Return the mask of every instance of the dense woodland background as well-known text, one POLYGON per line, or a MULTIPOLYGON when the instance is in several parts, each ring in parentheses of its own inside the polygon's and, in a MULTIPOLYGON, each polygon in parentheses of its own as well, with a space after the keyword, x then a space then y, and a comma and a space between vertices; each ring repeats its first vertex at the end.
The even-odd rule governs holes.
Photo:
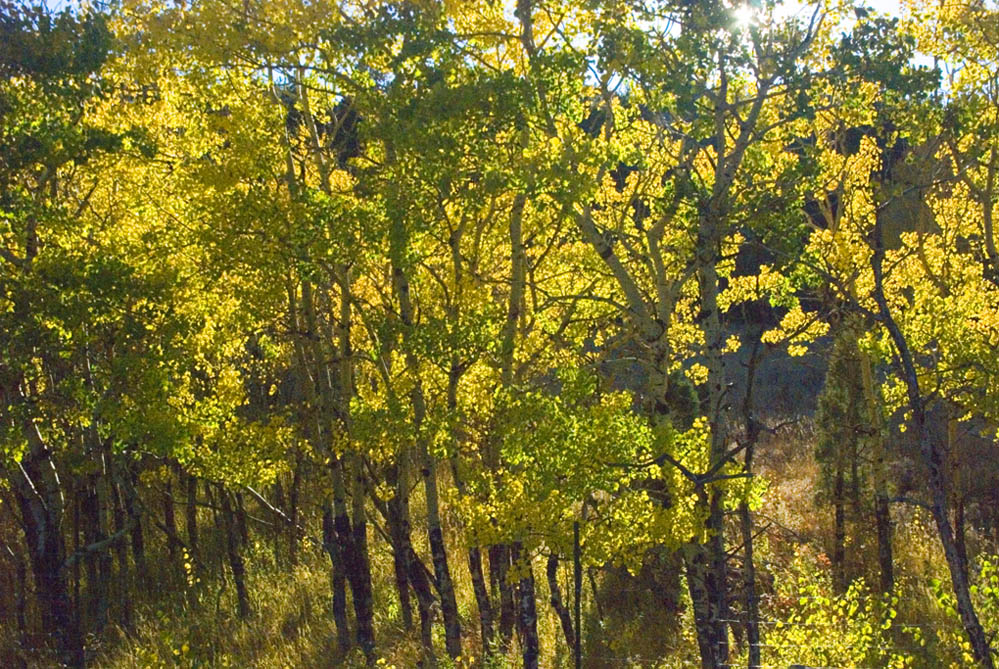
POLYGON ((115 0, 54 9, 25 0, 0 0, 0 665, 7 667, 789 667, 994 667, 999 643, 999 263, 995 227, 999 164, 999 8, 984 0, 906 0, 894 18, 846 1, 806 5, 681 0, 115 0))

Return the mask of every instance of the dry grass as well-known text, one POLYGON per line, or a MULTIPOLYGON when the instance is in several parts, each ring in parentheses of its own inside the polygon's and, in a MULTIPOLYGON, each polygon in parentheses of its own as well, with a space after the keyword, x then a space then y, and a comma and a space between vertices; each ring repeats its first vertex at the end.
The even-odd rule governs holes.
MULTIPOLYGON (((179 667, 257 667, 261 669, 363 667, 360 654, 344 657, 337 651, 329 604, 329 564, 327 556, 303 542, 297 566, 276 565, 272 543, 261 539, 248 548, 249 588, 255 614, 246 622, 236 618, 233 588, 208 575, 200 585, 164 587, 146 602, 136 601, 136 622, 130 633, 117 629, 97 652, 93 666, 108 669, 179 667)), ((807 420, 766 438, 758 448, 758 470, 770 483, 757 517, 758 527, 769 527, 756 544, 765 618, 786 614, 796 602, 776 600, 777 584, 799 569, 804 558, 818 583, 827 583, 828 560, 823 557, 832 535, 832 512, 814 504, 819 468, 811 454, 815 435, 807 420)), ((631 575, 607 568, 596 572, 598 606, 587 578, 584 587, 584 665, 595 668, 698 666, 689 605, 682 581, 661 582, 651 574, 631 575)), ((936 625, 950 625, 927 584, 946 575, 935 532, 923 511, 894 505, 896 564, 903 595, 898 619, 936 625)), ((372 530, 371 559, 375 590, 376 632, 381 666, 416 667, 421 654, 416 630, 404 631, 394 586, 392 556, 385 541, 372 530)), ((464 634, 464 657, 459 665, 496 669, 521 665, 516 643, 509 656, 482 663, 477 614, 457 512, 452 508, 444 514, 445 530, 464 634)), ((571 666, 571 656, 551 606, 544 571, 544 556, 538 556, 535 565, 542 659, 541 667, 559 669, 571 666)), ((416 549, 429 564, 425 530, 417 525, 412 529, 416 549)), ((454 665, 446 658, 442 627, 435 625, 436 643, 441 668, 454 665)), ((933 659, 949 652, 929 644, 917 666, 933 666, 933 659)), ((177 583, 166 564, 156 564, 158 583, 177 583)), ((418 494, 412 498, 413 519, 423 517, 422 500, 418 494)), ((564 573, 563 595, 570 592, 568 574, 564 573)), ((859 541, 852 550, 872 550, 859 541)), ((865 555, 862 562, 877 564, 872 555, 865 555)))

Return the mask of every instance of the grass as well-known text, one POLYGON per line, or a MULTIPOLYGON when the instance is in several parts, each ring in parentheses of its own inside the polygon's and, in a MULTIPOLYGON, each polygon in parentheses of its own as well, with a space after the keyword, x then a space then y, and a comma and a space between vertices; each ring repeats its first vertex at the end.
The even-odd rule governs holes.
MULTIPOLYGON (((263 669, 357 667, 365 665, 359 653, 345 656, 339 652, 330 611, 329 561, 326 555, 303 540, 296 565, 289 567, 284 536, 277 550, 267 528, 251 534, 251 545, 245 548, 253 615, 246 620, 237 619, 234 588, 221 577, 221 543, 208 511, 202 515, 205 574, 184 576, 184 558, 152 560, 153 592, 135 597, 132 627, 112 627, 100 643, 92 639, 93 666, 108 669, 226 667, 263 669)), ((762 441, 757 452, 758 472, 771 483, 756 517, 762 532, 756 547, 764 620, 809 620, 831 626, 842 646, 828 651, 826 665, 840 657, 838 666, 858 666, 855 659, 879 644, 892 643, 905 656, 896 667, 961 667, 963 661, 960 628, 932 585, 937 578, 946 583, 946 573, 933 527, 923 510, 893 505, 899 595, 894 620, 920 625, 920 633, 893 628, 888 637, 866 635, 865 626, 884 612, 863 602, 872 601, 869 590, 859 581, 849 596, 833 593, 827 552, 832 532, 832 512, 814 505, 818 467, 812 456, 813 431, 807 421, 762 441)), ((663 568, 674 557, 663 553, 636 574, 606 566, 584 580, 584 666, 665 668, 699 666, 688 599, 677 567, 663 568)), ((416 667, 421 653, 417 630, 404 630, 394 586, 392 557, 386 543, 372 531, 371 551, 379 667, 416 667)), ((483 661, 476 607, 463 550, 458 516, 453 508, 443 517, 463 630, 463 658, 454 664, 445 655, 442 625, 434 625, 439 667, 499 669, 521 665, 515 641, 509 656, 483 661)), ((542 555, 534 558, 543 668, 563 669, 571 666, 571 655, 550 605, 542 555)), ((817 653, 827 638, 795 627, 764 627, 768 662, 786 665, 801 661, 808 649, 817 653)), ((851 546, 861 564, 876 565, 873 546, 859 541, 851 546)), ((413 536, 417 551, 430 563, 424 528, 414 523, 413 536)), ((987 629, 996 629, 999 604, 982 603, 987 629)), ((149 555, 164 556, 167 550, 158 536, 149 536, 149 555)), ((739 626, 733 626, 735 655, 746 656, 739 626)), ((423 516, 422 499, 414 494, 411 507, 414 520, 423 516)), ((12 641, 10 630, 0 630, 0 657, 12 641)), ((572 597, 569 574, 563 561, 563 596, 572 597)), ((26 664, 30 667, 52 666, 37 656, 26 664)), ((876 574, 865 574, 867 583, 876 583, 876 574)))

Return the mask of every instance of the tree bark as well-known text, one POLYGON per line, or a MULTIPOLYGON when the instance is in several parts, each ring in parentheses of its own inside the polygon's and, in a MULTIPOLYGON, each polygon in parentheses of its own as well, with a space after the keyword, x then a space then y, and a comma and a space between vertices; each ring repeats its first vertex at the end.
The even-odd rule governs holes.
POLYGON ((720 645, 717 635, 717 627, 712 619, 712 610, 709 591, 707 585, 710 575, 708 551, 705 545, 696 543, 687 545, 684 551, 684 557, 688 587, 692 605, 697 640, 701 659, 702 669, 718 669, 721 663, 719 651, 720 645))
POLYGON ((343 561, 343 551, 334 525, 333 506, 328 500, 323 509, 322 529, 323 533, 323 546, 330 558, 331 565, 332 613, 336 629, 338 648, 345 654, 351 646, 351 640, 347 612, 346 589, 346 576, 343 561))
MULTIPOLYGON (((707 412, 710 428, 710 468, 720 467, 726 457, 726 443, 723 424, 725 383, 722 359, 723 333, 717 301, 719 286, 716 264, 720 250, 720 214, 703 216, 698 237, 698 279, 702 328, 705 340, 704 349, 705 363, 708 372, 707 385, 707 412)), ((724 489, 714 485, 708 492, 708 505, 706 556, 704 579, 708 610, 703 625, 711 628, 709 637, 714 648, 712 656, 713 667, 727 667, 728 649, 727 621, 729 617, 727 585, 727 559, 724 540, 724 489)))
MULTIPOLYGON (((408 572, 408 553, 404 536, 404 514, 408 516, 408 511, 403 511, 408 505, 404 498, 408 496, 408 483, 400 481, 400 470, 406 469, 399 462, 395 467, 391 467, 386 481, 396 490, 393 498, 389 500, 387 507, 390 540, 392 545, 394 574, 397 594, 400 604, 401 619, 405 630, 411 630, 413 622, 412 605, 410 598, 408 572)), ((405 457, 405 453, 401 453, 397 456, 401 459, 405 457)))
MULTIPOLYGON (((13 599, 13 609, 12 616, 21 646, 27 648, 27 594, 28 590, 27 577, 27 570, 24 559, 20 551, 4 545, 5 557, 13 563, 13 570, 11 574, 11 584, 13 599)), ((19 666, 24 664, 22 660, 19 666)))
POLYGON ((753 526, 749 506, 746 502, 741 502, 739 510, 742 539, 744 546, 744 572, 743 576, 744 598, 746 610, 746 626, 749 655, 748 669, 758 669, 761 664, 761 649, 759 603, 756 580, 756 575, 754 559, 754 545, 753 526))
POLYGON ((131 528, 129 534, 137 585, 145 591, 149 591, 150 579, 145 553, 144 538, 141 515, 138 503, 136 485, 138 481, 138 474, 130 464, 125 466, 120 483, 123 490, 125 507, 131 528))
POLYGON ((22 426, 28 442, 28 449, 15 471, 10 474, 11 485, 20 510, 26 545, 34 580, 43 633, 56 641, 64 664, 75 669, 84 666, 83 640, 79 630, 79 618, 71 603, 64 566, 66 555, 62 526, 64 503, 60 481, 51 454, 34 423, 26 419, 22 426))
POLYGON ((240 550, 240 540, 238 526, 229 492, 220 488, 219 495, 221 501, 225 527, 227 555, 237 595, 237 611, 240 618, 245 619, 251 615, 251 611, 245 579, 245 565, 240 550))
MULTIPOLYGON (((162 497, 164 520, 164 524, 168 529, 168 537, 178 536, 175 511, 175 506, 173 496, 173 473, 168 468, 167 476, 162 497)), ((167 543, 169 560, 172 564, 176 561, 177 553, 177 543, 169 539, 167 543)))
POLYGON ((955 547, 960 563, 961 570, 966 581, 969 581, 969 560, 967 551, 966 540, 965 502, 963 496, 959 496, 955 504, 954 521, 955 543, 955 547))
POLYGON ((468 549, 467 556, 468 565, 479 614, 480 630, 482 641, 483 654, 488 656, 491 652, 494 639, 493 612, 488 590, 486 586, 483 570, 481 550, 476 545, 468 549))
POLYGON ((510 564, 510 557, 509 548, 504 545, 494 545, 489 548, 490 577, 492 592, 491 601, 498 601, 500 605, 499 632, 499 646, 500 654, 504 655, 509 651, 516 621, 516 617, 512 584, 508 583, 508 575, 510 564))
POLYGON ((964 575, 949 516, 945 466, 940 446, 931 432, 926 411, 926 400, 922 393, 912 352, 890 309, 884 291, 883 276, 884 249, 881 218, 877 216, 873 233, 874 245, 871 265, 874 276, 874 298, 877 304, 879 319, 888 332, 898 354, 899 373, 905 385, 912 423, 918 436, 923 463, 927 470, 930 495, 930 509, 936 525, 948 567, 959 614, 976 660, 984 669, 995 669, 995 664, 991 648, 971 598, 968 580, 964 575))
MULTIPOLYGON (((81 612, 84 616, 80 631, 94 633, 99 635, 106 623, 106 616, 108 601, 108 588, 110 577, 106 568, 107 555, 103 552, 87 552, 84 561, 86 580, 86 586, 84 595, 85 605, 81 612)), ((103 522, 103 516, 98 488, 100 481, 96 475, 88 474, 84 479, 84 484, 81 511, 84 545, 91 545, 104 541, 107 537, 103 522)))
POLYGON ((433 618, 432 608, 435 601, 429 574, 420 558, 410 544, 408 548, 408 558, 407 562, 409 570, 408 577, 416 595, 420 625, 420 634, 423 651, 423 662, 430 667, 438 666, 433 644, 432 626, 433 618))
POLYGON ((573 580, 574 596, 573 600, 576 641, 574 648, 574 668, 582 669, 582 623, 581 619, 582 605, 582 552, 579 521, 574 521, 573 526, 573 580))
POLYGON ((564 602, 558 580, 558 572, 559 560, 556 553, 552 552, 547 561, 546 572, 550 595, 550 602, 560 622, 568 649, 574 651, 576 643, 571 614, 564 602))
POLYGON ((197 555, 200 553, 199 533, 197 515, 197 477, 188 473, 185 477, 185 489, 186 493, 185 516, 186 534, 190 550, 197 555))
MULTIPOLYGON (((117 592, 115 599, 121 604, 121 623, 125 629, 131 629, 133 624, 132 595, 132 574, 128 559, 128 545, 126 541, 121 540, 114 542, 114 550, 118 568, 118 575, 114 580, 117 592)), ((109 482, 112 495, 111 500, 113 512, 115 535, 123 535, 128 532, 127 517, 122 491, 116 481, 117 477, 110 477, 109 482)))
POLYGON ((529 555, 525 555, 520 544, 515 542, 512 547, 511 554, 515 565, 519 568, 525 570, 525 574, 518 583, 518 620, 521 640, 523 663, 524 669, 538 669, 540 646, 537 625, 537 616, 534 575, 529 555))
POLYGON ((420 364, 413 350, 414 343, 412 339, 414 324, 410 284, 403 258, 408 242, 408 233, 403 220, 397 219, 394 225, 391 253, 392 257, 394 286, 399 304, 399 313, 403 328, 403 336, 407 346, 405 354, 407 367, 414 380, 411 399, 416 448, 419 456, 427 510, 427 526, 436 586, 440 596, 445 629, 446 649, 452 659, 461 656, 461 632, 455 593, 442 532, 437 475, 437 458, 429 452, 428 437, 424 429, 427 407, 421 376, 420 364))
POLYGON ((288 529, 289 563, 296 566, 298 559, 299 536, 298 531, 299 501, 304 460, 300 454, 295 453, 295 462, 289 494, 289 516, 290 522, 288 529))

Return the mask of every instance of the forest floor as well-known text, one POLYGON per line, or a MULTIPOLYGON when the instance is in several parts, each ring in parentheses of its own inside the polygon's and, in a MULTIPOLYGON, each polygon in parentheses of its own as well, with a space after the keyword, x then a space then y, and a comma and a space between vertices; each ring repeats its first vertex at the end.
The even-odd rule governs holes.
MULTIPOLYGON (((864 573, 846 593, 833 593, 828 553, 832 532, 832 513, 815 500, 820 471, 813 456, 814 433, 809 422, 802 422, 764 440, 759 450, 759 471, 769 486, 754 517, 758 530, 756 557, 761 593, 765 665, 777 667, 799 662, 831 667, 961 667, 960 635, 932 585, 943 575, 939 548, 921 513, 902 505, 894 507, 898 596, 886 604, 863 584, 877 575, 864 573)), ((335 630, 329 611, 330 574, 327 556, 303 541, 295 566, 278 568, 284 535, 272 542, 258 537, 248 549, 248 577, 254 614, 247 620, 237 619, 234 589, 222 580, 198 577, 198 566, 179 554, 180 570, 165 560, 154 575, 162 584, 155 603, 136 601, 132 630, 116 629, 95 652, 93 666, 109 669, 160 667, 216 667, 286 669, 363 666, 361 654, 344 656, 336 650, 335 630)), ((635 575, 610 566, 592 571, 584 591, 584 667, 699 667, 687 600, 681 578, 665 582, 649 569, 635 575)), ((417 667, 420 650, 417 632, 404 630, 393 585, 392 558, 384 542, 372 542, 372 568, 376 586, 375 603, 379 667, 417 667)), ((520 664, 515 646, 508 656, 482 661, 472 584, 463 565, 453 565, 466 651, 457 663, 446 658, 442 629, 436 629, 441 667, 514 667, 520 664)), ((570 667, 572 658, 550 605, 544 578, 537 578, 542 667, 570 667)), ((874 531, 856 527, 857 543, 847 546, 848 569, 873 563, 874 531)), ((741 623, 731 626, 736 667, 747 656, 741 623)), ((207 573, 221 573, 214 565, 223 556, 207 554, 204 559, 207 573)), ((428 555, 421 528, 413 527, 419 553, 428 555)), ((458 541, 455 518, 448 518, 448 540, 458 541)), ((419 501, 414 497, 413 517, 420 517, 419 501)), ((544 562, 535 565, 536 574, 543 574, 544 562)))

